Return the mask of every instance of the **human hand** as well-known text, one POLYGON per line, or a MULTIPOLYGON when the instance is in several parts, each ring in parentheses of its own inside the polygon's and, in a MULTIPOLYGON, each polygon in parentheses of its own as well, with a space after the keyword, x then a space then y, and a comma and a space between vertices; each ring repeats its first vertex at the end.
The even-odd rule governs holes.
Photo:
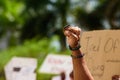
POLYGON ((65 36, 66 36, 67 42, 71 48, 74 48, 78 46, 79 44, 80 39, 80 35, 81 29, 80 28, 76 26, 71 26, 69 25, 65 27, 63 31, 65 36))

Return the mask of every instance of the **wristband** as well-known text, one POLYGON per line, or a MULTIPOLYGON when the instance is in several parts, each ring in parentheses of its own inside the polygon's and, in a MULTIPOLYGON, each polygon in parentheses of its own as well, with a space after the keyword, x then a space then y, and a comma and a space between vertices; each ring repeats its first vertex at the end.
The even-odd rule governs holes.
POLYGON ((70 46, 69 44, 69 49, 73 51, 78 50, 80 50, 78 49, 82 47, 79 45, 78 46, 74 48, 70 47, 70 46))
POLYGON ((80 54, 78 55, 74 56, 76 55, 71 55, 71 57, 75 59, 80 58, 81 58, 85 55, 84 54, 80 54))

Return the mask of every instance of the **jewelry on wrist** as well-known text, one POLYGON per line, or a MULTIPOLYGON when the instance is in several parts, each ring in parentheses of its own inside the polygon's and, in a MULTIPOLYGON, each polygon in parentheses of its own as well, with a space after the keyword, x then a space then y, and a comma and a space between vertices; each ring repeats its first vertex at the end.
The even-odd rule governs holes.
POLYGON ((76 56, 71 54, 71 57, 74 59, 76 59, 84 57, 84 54, 82 54, 76 55, 76 56))
POLYGON ((78 45, 76 46, 78 47, 72 48, 69 44, 69 49, 72 51, 79 50, 79 48, 81 48, 80 44, 78 45))

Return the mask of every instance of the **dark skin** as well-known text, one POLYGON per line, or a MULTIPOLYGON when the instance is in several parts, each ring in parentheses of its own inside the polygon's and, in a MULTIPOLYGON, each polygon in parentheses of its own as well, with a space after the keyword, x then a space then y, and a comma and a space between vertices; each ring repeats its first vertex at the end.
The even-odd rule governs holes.
POLYGON ((69 74, 70 80, 73 80, 74 76, 73 75, 73 71, 69 74))
POLYGON ((119 80, 120 79, 120 75, 114 75, 113 77, 112 75, 112 80, 119 80))
MULTIPOLYGON (((94 80, 94 79, 89 70, 84 59, 84 57, 80 58, 75 58, 77 59, 72 58, 73 66, 73 71, 74 73, 73 72, 74 80, 94 80)), ((78 46, 80 41, 80 35, 81 29, 78 27, 69 26, 65 27, 63 31, 65 36, 66 36, 67 42, 69 44, 71 48, 74 48, 78 46)), ((80 49, 77 49, 79 50, 71 51, 71 54, 75 56, 82 55, 82 53, 80 49)))

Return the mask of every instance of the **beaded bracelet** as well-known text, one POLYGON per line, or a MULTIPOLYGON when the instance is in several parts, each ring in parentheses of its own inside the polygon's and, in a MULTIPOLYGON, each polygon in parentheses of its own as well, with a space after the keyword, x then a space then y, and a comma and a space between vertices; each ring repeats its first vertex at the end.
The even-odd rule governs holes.
POLYGON ((85 54, 81 54, 76 56, 75 55, 71 55, 71 57, 75 59, 80 58, 82 58, 84 55, 85 54))

